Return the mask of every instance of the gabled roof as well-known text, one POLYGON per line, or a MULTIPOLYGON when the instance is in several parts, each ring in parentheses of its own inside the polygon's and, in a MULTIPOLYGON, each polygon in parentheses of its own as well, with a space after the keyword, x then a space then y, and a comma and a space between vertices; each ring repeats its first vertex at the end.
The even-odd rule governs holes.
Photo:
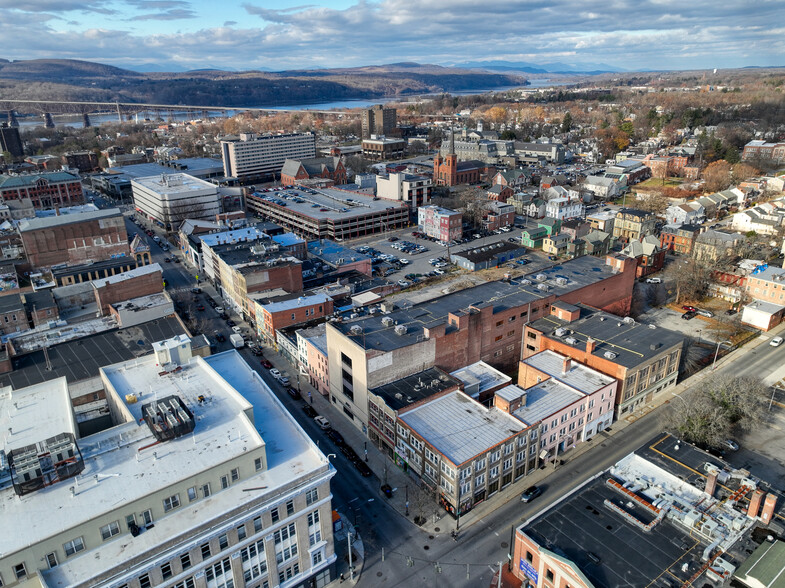
POLYGON ((79 182, 79 177, 71 173, 59 171, 61 172, 54 172, 35 174, 26 174, 14 176, 4 175, 0 175, 0 189, 23 187, 34 185, 38 180, 43 179, 50 183, 61 182, 79 182))

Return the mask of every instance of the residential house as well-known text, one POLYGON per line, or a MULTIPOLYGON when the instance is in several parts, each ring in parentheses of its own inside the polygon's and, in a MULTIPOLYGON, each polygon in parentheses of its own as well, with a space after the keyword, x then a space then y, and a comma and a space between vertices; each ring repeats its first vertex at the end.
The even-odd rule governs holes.
POLYGON ((693 245, 694 255, 696 260, 714 262, 726 257, 735 257, 734 249, 746 238, 741 234, 709 229, 699 234, 696 238, 693 245))
POLYGON ((586 177, 582 185, 582 188, 591 192, 597 199, 606 200, 614 199, 619 195, 618 185, 613 179, 601 176, 590 176, 592 175, 586 177))
POLYGON ((627 208, 623 208, 616 213, 613 230, 613 235, 616 239, 626 242, 636 239, 638 240, 647 235, 653 235, 656 230, 657 217, 653 214, 642 210, 627 208))
POLYGON ((549 235, 549 231, 544 227, 538 227, 537 228, 523 230, 521 236, 521 241, 524 246, 531 249, 541 248, 545 237, 549 235))
POLYGON ((546 229, 548 235, 557 234, 560 230, 562 221, 559 219, 547 216, 538 222, 538 226, 546 229))
POLYGON ((670 225, 699 224, 704 223, 706 216, 706 212, 704 207, 697 201, 693 201, 688 203, 672 205, 665 210, 666 223, 670 225))
POLYGON ((733 229, 743 233, 752 232, 759 234, 772 235, 778 232, 785 223, 785 201, 773 201, 757 205, 750 209, 734 214, 731 226, 733 229))
POLYGON ((692 224, 669 224, 662 228, 660 235, 660 245, 667 252, 685 255, 691 254, 696 240, 703 229, 703 226, 692 224))
POLYGON ((500 201, 491 200, 485 204, 482 216, 483 227, 489 231, 494 231, 504 227, 508 227, 514 225, 515 219, 515 209, 511 204, 507 204, 500 201))
POLYGON ((523 170, 514 169, 510 170, 506 170, 498 171, 491 182, 495 185, 510 186, 514 191, 529 184, 530 182, 531 173, 523 170))
POLYGON ((610 234, 606 232, 597 230, 593 230, 582 238, 585 244, 585 253, 589 255, 598 256, 603 256, 607 254, 611 248, 612 242, 610 234))
POLYGON ((579 218, 565 220, 561 225, 561 232, 566 233, 574 240, 582 237, 588 234, 592 229, 591 224, 579 218))
POLYGON ((542 245, 543 252, 551 255, 562 256, 567 256, 568 247, 572 239, 568 233, 560 233, 555 235, 550 235, 544 238, 542 245))
POLYGON ((514 206, 517 214, 533 218, 543 218, 545 215, 546 204, 545 200, 533 195, 522 193, 516 193, 507 201, 514 206))
POLYGON ((660 327, 653 329, 630 318, 623 318, 580 304, 574 305, 559 301, 551 305, 550 313, 528 324, 524 331, 524 344, 522 365, 519 374, 523 372, 523 360, 548 348, 616 379, 620 384, 616 396, 616 417, 620 418, 639 411, 656 396, 665 396, 676 384, 684 340, 683 334, 660 327))
POLYGON ((590 225, 592 229, 602 231, 611 235, 612 235, 616 217, 616 212, 610 210, 605 211, 599 211, 591 214, 587 214, 586 220, 590 225))
POLYGON ((487 197, 492 200, 502 202, 506 202, 514 193, 513 189, 509 186, 502 185, 496 184, 487 190, 487 197))
POLYGON ((659 271, 664 267, 666 251, 661 245, 659 239, 652 235, 648 235, 639 240, 635 239, 631 240, 620 254, 637 260, 637 268, 636 273, 637 277, 642 277, 659 271))

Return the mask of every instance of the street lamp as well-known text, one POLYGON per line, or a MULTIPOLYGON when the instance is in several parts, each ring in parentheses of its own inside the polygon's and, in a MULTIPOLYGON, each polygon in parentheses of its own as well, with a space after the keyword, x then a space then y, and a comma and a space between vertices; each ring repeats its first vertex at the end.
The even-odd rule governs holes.
POLYGON ((713 362, 712 366, 712 370, 713 372, 716 368, 716 363, 720 346, 723 343, 728 343, 729 345, 733 345, 731 341, 725 340, 724 340, 717 343, 717 348, 716 348, 713 362))
POLYGON ((681 397, 681 396, 674 393, 671 393, 671 396, 674 398, 678 399, 684 403, 685 407, 689 406, 688 405, 685 399, 681 397))

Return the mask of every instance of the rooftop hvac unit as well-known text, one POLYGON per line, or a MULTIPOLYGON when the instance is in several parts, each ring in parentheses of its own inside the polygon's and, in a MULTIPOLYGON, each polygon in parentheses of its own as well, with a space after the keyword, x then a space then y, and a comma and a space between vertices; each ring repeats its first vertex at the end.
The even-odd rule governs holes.
POLYGON ((535 277, 536 280, 541 282, 546 280, 547 278, 547 276, 546 275, 541 273, 542 274, 537 274, 535 277))
POLYGON ((561 286, 563 286, 567 285, 568 281, 566 278, 562 277, 558 277, 557 279, 556 277, 556 283, 561 286))
POLYGON ((532 283, 531 280, 524 278, 525 279, 521 279, 520 282, 522 284, 529 285, 532 283))
POLYGON ((609 351, 607 351, 603 354, 605 358, 613 360, 614 359, 617 357, 617 354, 613 352, 609 351))
POLYGON ((626 323, 629 324, 635 324, 635 320, 631 317, 626 317, 622 320, 626 323))
POLYGON ((537 288, 542 291, 546 291, 549 290, 549 286, 546 284, 539 284, 538 283, 537 288))
POLYGON ((350 329, 350 333, 354 335, 359 335, 362 333, 362 329, 363 328, 358 325, 353 325, 350 329))
POLYGON ((390 317, 383 317, 381 322, 384 326, 388 327, 393 325, 394 324, 394 320, 390 317))
POLYGON ((555 330, 554 334, 559 337, 563 336, 567 333, 567 329, 560 327, 555 330))
POLYGON ((657 328, 656 325, 652 324, 649 324, 648 327, 649 329, 653 329, 652 330, 657 328))
POLYGON ((566 339, 565 337, 565 342, 571 345, 575 345, 578 344, 578 340, 572 337, 567 337, 566 339))
POLYGON ((398 336, 403 335, 407 333, 407 327, 404 325, 397 325, 395 328, 395 332, 398 336))

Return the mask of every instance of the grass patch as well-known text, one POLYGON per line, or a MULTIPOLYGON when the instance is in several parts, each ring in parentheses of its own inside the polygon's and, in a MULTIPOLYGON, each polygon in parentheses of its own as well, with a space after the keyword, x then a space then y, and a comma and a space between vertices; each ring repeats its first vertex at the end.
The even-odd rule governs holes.
POLYGON ((650 178, 636 185, 635 187, 640 188, 649 188, 672 187, 676 187, 681 185, 685 181, 680 178, 666 178, 663 184, 663 179, 659 178, 650 178))

